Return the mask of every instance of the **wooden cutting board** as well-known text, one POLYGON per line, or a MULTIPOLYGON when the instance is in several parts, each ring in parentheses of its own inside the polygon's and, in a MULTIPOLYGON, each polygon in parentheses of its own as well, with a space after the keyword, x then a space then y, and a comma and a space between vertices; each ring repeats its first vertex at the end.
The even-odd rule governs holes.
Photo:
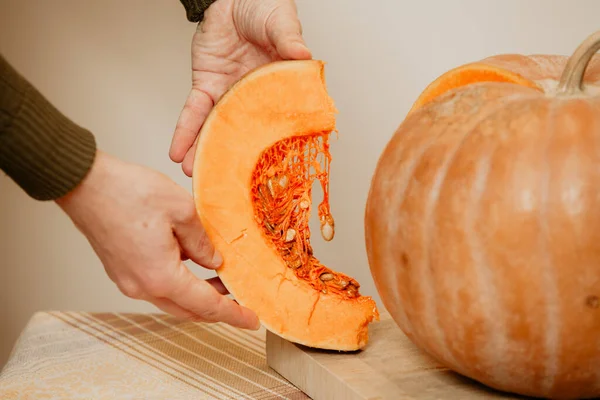
POLYGON ((525 398, 494 391, 448 370, 417 349, 398 327, 388 313, 381 313, 380 322, 370 325, 370 341, 366 349, 359 352, 345 353, 317 350, 298 345, 285 340, 267 330, 266 351, 268 365, 314 400, 325 400, 426 399, 521 399, 525 398))

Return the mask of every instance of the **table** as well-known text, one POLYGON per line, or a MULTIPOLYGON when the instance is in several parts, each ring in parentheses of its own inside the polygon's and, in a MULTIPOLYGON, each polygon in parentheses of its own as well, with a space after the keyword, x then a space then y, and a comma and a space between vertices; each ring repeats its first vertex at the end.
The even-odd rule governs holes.
POLYGON ((265 354, 265 330, 249 331, 234 328, 222 323, 209 324, 189 322, 164 314, 62 312, 38 312, 32 316, 16 343, 7 363, 0 373, 0 400, 21 399, 95 399, 173 399, 309 399, 306 395, 268 367, 265 354))

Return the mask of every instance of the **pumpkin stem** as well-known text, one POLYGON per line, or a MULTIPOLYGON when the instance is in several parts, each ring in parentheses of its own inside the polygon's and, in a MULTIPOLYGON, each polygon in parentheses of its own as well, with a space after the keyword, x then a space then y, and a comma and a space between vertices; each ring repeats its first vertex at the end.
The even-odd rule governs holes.
POLYGON ((582 84, 586 68, 594 54, 600 50, 600 31, 597 31, 581 43, 569 59, 561 76, 558 88, 559 93, 568 95, 577 93, 583 90, 582 84))

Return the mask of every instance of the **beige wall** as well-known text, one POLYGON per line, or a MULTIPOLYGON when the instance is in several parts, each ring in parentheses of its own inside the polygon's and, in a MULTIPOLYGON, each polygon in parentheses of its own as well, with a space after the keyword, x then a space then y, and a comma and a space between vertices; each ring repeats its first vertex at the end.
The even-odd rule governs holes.
MULTIPOLYGON (((332 243, 314 242, 323 261, 360 279, 367 294, 376 295, 368 270, 364 248, 362 219, 369 181, 379 154, 418 92, 436 75, 458 64, 499 52, 537 52, 570 53, 582 38, 599 28, 600 0, 547 0, 498 0, 410 1, 392 0, 297 0, 305 35, 316 57, 327 61, 328 86, 339 109, 340 141, 333 141, 332 207, 339 232, 332 243)), ((191 183, 167 157, 172 130, 189 88, 189 43, 195 25, 188 23, 178 0, 40 0, 34 1, 0 0, 0 51, 58 107, 77 122, 96 133, 100 147, 120 157, 161 170, 189 189, 191 183)), ((7 178, 0 175, 0 366, 32 312, 43 309, 151 311, 150 305, 124 298, 108 278, 89 245, 54 204, 31 201, 7 178)))

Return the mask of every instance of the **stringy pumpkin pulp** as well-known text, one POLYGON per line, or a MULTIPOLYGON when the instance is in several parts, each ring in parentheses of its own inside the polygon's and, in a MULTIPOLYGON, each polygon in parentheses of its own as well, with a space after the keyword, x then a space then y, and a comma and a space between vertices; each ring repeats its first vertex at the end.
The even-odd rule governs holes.
POLYGON ((325 266, 314 256, 310 241, 310 233, 309 222, 312 203, 311 198, 312 187, 315 179, 319 180, 323 193, 323 199, 317 208, 323 238, 329 242, 334 236, 334 221, 330 211, 329 200, 329 176, 331 156, 329 151, 328 132, 305 136, 297 136, 282 140, 263 152, 253 173, 252 194, 256 221, 262 228, 264 235, 299 279, 306 281, 316 290, 322 293, 336 294, 346 299, 359 297, 359 283, 351 277, 331 270, 325 266))

